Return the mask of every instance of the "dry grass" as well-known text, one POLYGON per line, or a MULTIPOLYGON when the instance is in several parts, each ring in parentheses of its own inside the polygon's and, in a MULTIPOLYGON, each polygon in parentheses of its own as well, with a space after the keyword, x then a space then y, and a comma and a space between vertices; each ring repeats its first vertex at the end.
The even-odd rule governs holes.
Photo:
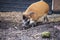
POLYGON ((48 15, 49 22, 56 22, 60 21, 60 14, 51 14, 53 15, 48 15))
POLYGON ((2 20, 13 22, 17 22, 17 23, 21 22, 22 18, 22 12, 0 12, 0 22, 1 20, 4 21, 2 20))
MULTIPOLYGON (((21 23, 22 19, 22 12, 0 12, 0 21, 5 21, 14 22, 21 23)), ((48 15, 48 18, 50 22, 55 22, 60 21, 60 14, 56 15, 58 14, 51 14, 53 15, 48 15)), ((44 20, 40 18, 40 20, 38 21, 44 20)))
MULTIPOLYGON (((50 15, 47 15, 47 17, 50 23, 51 22, 56 22, 60 21, 60 14, 54 14, 50 15)), ((44 22, 44 17, 40 18, 39 18, 38 22, 41 22, 39 21, 44 22)))

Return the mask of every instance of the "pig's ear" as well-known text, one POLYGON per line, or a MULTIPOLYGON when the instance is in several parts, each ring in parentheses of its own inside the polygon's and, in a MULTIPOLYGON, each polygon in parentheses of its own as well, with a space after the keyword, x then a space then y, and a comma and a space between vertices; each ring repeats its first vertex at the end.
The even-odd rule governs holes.
POLYGON ((30 12, 29 15, 35 14, 34 13, 34 12, 30 12))

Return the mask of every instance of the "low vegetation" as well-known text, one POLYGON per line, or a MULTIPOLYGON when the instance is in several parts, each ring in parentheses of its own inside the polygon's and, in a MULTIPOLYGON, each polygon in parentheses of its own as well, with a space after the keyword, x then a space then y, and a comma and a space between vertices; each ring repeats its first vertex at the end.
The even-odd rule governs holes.
POLYGON ((21 22, 22 18, 22 12, 0 12, 0 21, 5 21, 16 22, 18 23, 21 22))

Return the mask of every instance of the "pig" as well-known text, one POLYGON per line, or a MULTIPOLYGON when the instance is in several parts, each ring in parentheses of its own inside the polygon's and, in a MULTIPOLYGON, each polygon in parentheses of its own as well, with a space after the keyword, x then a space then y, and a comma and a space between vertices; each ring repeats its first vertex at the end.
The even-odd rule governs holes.
POLYGON ((39 2, 32 3, 26 10, 23 14, 23 20, 27 20, 26 21, 29 19, 30 20, 29 23, 30 24, 36 23, 38 20, 38 19, 43 17, 44 15, 44 17, 48 14, 49 10, 49 6, 48 3, 47 3, 44 1, 37 1, 39 2))

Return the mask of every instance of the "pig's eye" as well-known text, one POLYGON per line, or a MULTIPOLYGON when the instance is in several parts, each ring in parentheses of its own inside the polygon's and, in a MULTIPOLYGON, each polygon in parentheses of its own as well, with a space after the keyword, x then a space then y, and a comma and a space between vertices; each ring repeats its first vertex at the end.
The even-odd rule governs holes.
POLYGON ((29 18, 23 15, 23 20, 27 21, 28 19, 29 18))

